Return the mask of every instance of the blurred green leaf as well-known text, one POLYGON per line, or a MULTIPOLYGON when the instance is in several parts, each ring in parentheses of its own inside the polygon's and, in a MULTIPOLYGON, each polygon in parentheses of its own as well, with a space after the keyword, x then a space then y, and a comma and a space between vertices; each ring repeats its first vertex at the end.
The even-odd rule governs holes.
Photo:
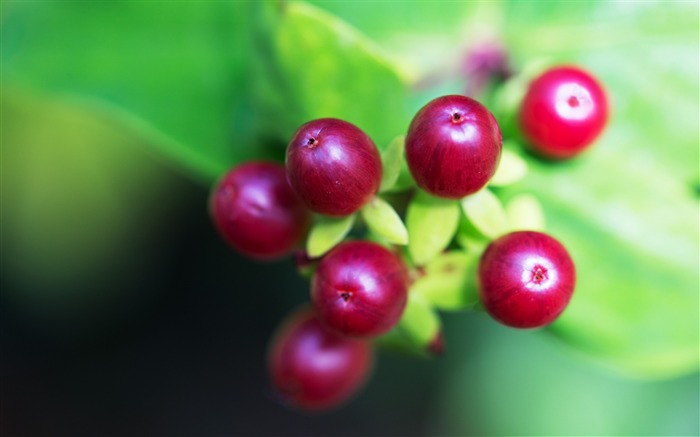
POLYGON ((400 135, 393 140, 386 148, 381 155, 383 169, 381 182, 380 185, 380 192, 383 192, 392 189, 396 183, 399 177, 404 156, 405 135, 400 135))
POLYGON ((513 152, 508 149, 504 146, 499 165, 495 174, 489 181, 488 185, 493 186, 505 186, 510 185, 519 181, 525 177, 527 173, 527 164, 525 160, 513 152))
MULTIPOLYGON (((661 8, 597 2, 582 9, 580 16, 572 22, 570 9, 556 8, 547 12, 558 18, 546 22, 532 16, 516 18, 508 29, 513 48, 519 56, 548 55, 555 60, 579 63, 599 77, 609 92, 613 113, 606 133, 590 150, 574 160, 556 164, 530 159, 530 172, 521 184, 523 189, 536 194, 548 218, 548 230, 568 248, 578 268, 577 288, 569 307, 550 330, 570 345, 618 371, 640 377, 669 377, 698 370, 700 362, 700 312, 698 198, 691 187, 698 179, 700 109, 698 103, 700 73, 697 62, 698 44, 698 4, 668 2, 661 8), (514 35, 527 28, 534 31, 527 43, 514 35)), ((516 5, 509 12, 513 17, 524 10, 516 5)))
POLYGON ((301 124, 313 119, 325 117, 339 118, 355 124, 367 133, 382 150, 394 138, 406 130, 411 115, 406 103, 409 91, 406 81, 398 70, 375 43, 337 17, 305 2, 261 2, 258 6, 260 28, 258 34, 259 55, 257 60, 256 103, 264 110, 262 132, 287 140, 301 124))
POLYGON ((392 206, 378 196, 375 196, 375 198, 361 209, 361 213, 371 231, 381 237, 385 238, 393 244, 404 245, 408 244, 408 233, 401 219, 392 206))
POLYGON ((405 159, 402 159, 400 166, 399 173, 395 182, 391 188, 386 190, 387 193, 395 193, 404 192, 416 187, 415 182, 411 174, 405 159))
POLYGON ((2 124, 0 139, 2 146, 2 258, 3 279, 10 285, 3 289, 3 296, 17 301, 30 311, 71 323, 84 318, 98 317, 115 310, 117 302, 126 301, 131 292, 130 284, 138 274, 149 275, 155 244, 172 230, 172 226, 163 226, 164 221, 172 222, 171 214, 179 199, 177 178, 148 153, 138 137, 98 112, 89 112, 74 102, 58 99, 47 99, 26 91, 3 85, 1 106, 2 124))
POLYGON ((2 51, 3 81, 63 94, 78 95, 90 100, 88 104, 110 113, 183 168, 211 182, 235 162, 266 154, 252 136, 256 109, 250 94, 250 58, 254 51, 251 36, 251 2, 184 3, 172 4, 160 2, 106 2, 89 3, 73 1, 43 3, 10 1, 3 2, 2 51))
POLYGON ((436 257, 425 266, 424 275, 414 282, 411 287, 411 293, 422 296, 425 300, 439 309, 448 310, 464 310, 472 307, 479 301, 476 292, 476 271, 480 253, 469 253, 462 251, 450 251, 436 257))
POLYGON ((327 252, 344 239, 351 230, 357 215, 353 214, 348 216, 338 218, 326 217, 319 217, 310 232, 307 241, 306 248, 309 258, 315 258, 321 256, 327 252))
MULTIPOLYGON (((422 88, 448 76, 458 74, 465 49, 475 42, 492 37, 496 27, 493 22, 501 12, 503 6, 498 2, 474 2, 470 1, 454 2, 376 2, 364 4, 356 2, 315 0, 313 3, 343 18, 379 43, 395 64, 400 66, 405 75, 422 88)), ((413 101, 422 106, 428 102, 422 97, 413 101)), ((417 105, 412 112, 417 111, 417 105)))
POLYGON ((698 320, 697 255, 698 251, 697 200, 691 197, 688 187, 674 175, 660 170, 656 161, 646 162, 645 150, 601 143, 595 152, 557 172, 539 165, 527 182, 528 188, 539 193, 550 224, 547 229, 568 248, 577 266, 578 275, 576 291, 569 307, 552 330, 567 342, 604 360, 609 364, 636 375, 655 377, 698 369, 698 320))
POLYGON ((496 238, 504 233, 508 230, 508 223, 504 208, 500 200, 487 188, 484 188, 479 191, 462 199, 461 202, 462 209, 470 222, 477 230, 487 237, 492 238, 496 238))
MULTIPOLYGON (((601 141, 585 154, 570 162, 548 164, 527 156, 530 171, 517 187, 503 187, 497 194, 505 199, 527 190, 540 200, 548 222, 547 232, 554 234, 570 249, 578 268, 578 287, 570 306, 551 331, 584 354, 619 371, 642 377, 669 377, 698 370, 700 360, 698 322, 700 318, 699 283, 698 187, 700 180, 698 149, 700 76, 697 62, 699 17, 698 2, 483 2, 417 3, 409 9, 382 2, 377 8, 395 9, 395 13, 381 14, 348 2, 321 3, 373 36, 394 58, 424 73, 417 106, 436 95, 462 92, 465 79, 460 77, 465 47, 483 35, 505 41, 516 67, 527 70, 499 92, 493 109, 505 135, 516 136, 514 111, 530 76, 544 66, 559 63, 576 63, 598 75, 608 90, 612 104, 612 119, 601 141)), ((458 239, 469 246, 476 241, 460 232, 458 239)))
POLYGON ((422 296, 414 293, 409 293, 408 301, 399 323, 388 333, 378 338, 377 343, 383 347, 417 356, 427 357, 436 354, 431 349, 432 344, 441 334, 442 324, 438 314, 422 296))
POLYGON ((406 223, 409 239, 409 253, 414 262, 419 265, 425 264, 437 255, 449 245, 458 227, 460 214, 458 201, 435 198, 422 191, 418 191, 411 200, 407 208, 406 223))
POLYGON ((441 328, 441 322, 437 313, 423 297, 413 293, 409 293, 408 301, 405 309, 397 328, 404 337, 418 350, 425 351, 429 348, 430 344, 440 332, 441 328))
POLYGON ((174 5, 160 2, 133 3, 121 2, 87 4, 78 1, 44 4, 10 1, 3 3, 2 52, 3 80, 25 86, 82 96, 86 105, 96 106, 136 132, 180 166, 210 183, 235 163, 251 159, 282 159, 283 147, 299 125, 313 118, 338 117, 358 125, 382 146, 406 129, 410 114, 405 102, 409 91, 402 77, 374 43, 334 16, 301 2, 193 2, 174 5))
POLYGON ((545 231, 545 219, 541 204, 535 196, 527 193, 522 193, 511 198, 506 205, 505 209, 508 220, 510 231, 526 230, 545 231))

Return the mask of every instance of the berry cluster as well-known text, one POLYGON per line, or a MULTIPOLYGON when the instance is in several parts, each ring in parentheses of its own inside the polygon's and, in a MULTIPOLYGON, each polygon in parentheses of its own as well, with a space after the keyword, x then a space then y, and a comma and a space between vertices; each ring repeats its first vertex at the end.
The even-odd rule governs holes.
MULTIPOLYGON (((459 242, 452 232, 431 256, 418 258, 401 246, 414 244, 410 219, 407 232, 400 214, 379 194, 393 189, 409 200, 420 196, 435 199, 440 208, 475 204, 471 201, 484 193, 499 167, 503 151, 501 131, 493 114, 477 100, 461 95, 447 95, 428 102, 414 117, 394 159, 405 160, 412 184, 397 188, 399 166, 395 161, 389 170, 373 141, 360 128, 346 121, 332 118, 315 119, 301 126, 288 144, 285 165, 266 162, 248 162, 235 167, 215 185, 210 201, 210 213, 220 234, 235 249, 256 259, 275 259, 297 252, 304 239, 308 242, 298 267, 311 275, 310 304, 296 311, 279 329, 269 348, 268 365, 273 387, 285 403, 306 410, 322 410, 337 406, 354 394, 367 379, 372 367, 374 340, 391 338, 392 334, 415 332, 413 347, 432 353, 442 350, 442 332, 429 323, 416 323, 414 317, 441 307, 444 297, 433 301, 418 289, 425 288, 426 278, 452 270, 431 268, 431 260, 459 252, 455 247, 467 240, 465 253, 477 251, 479 260, 473 273, 481 305, 496 321, 515 328, 536 328, 550 324, 565 310, 575 288, 575 267, 566 249, 555 238, 536 230, 505 228, 496 233, 482 232, 459 242), (365 220, 366 238, 347 238, 358 212, 365 220)), ((598 136, 607 120, 606 97, 595 78, 575 67, 556 67, 533 80, 519 110, 520 129, 531 150, 544 157, 554 159, 570 158, 583 150, 598 136)), ((473 206, 465 207, 465 222, 472 218, 473 206)), ((454 293, 465 293, 460 285, 454 293)))

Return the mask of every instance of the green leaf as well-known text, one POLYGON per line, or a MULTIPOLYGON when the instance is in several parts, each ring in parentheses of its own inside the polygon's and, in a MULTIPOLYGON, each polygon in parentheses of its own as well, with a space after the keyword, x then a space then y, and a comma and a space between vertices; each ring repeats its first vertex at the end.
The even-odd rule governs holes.
POLYGON ((496 172, 489 182, 489 186, 503 186, 510 185, 519 181, 525 177, 527 173, 527 164, 524 159, 508 149, 504 147, 499 165, 496 172))
POLYGON ((400 133, 404 132, 412 114, 407 104, 409 89, 404 75, 375 43, 337 17, 307 3, 291 2, 262 2, 258 3, 260 28, 260 56, 255 58, 259 80, 255 83, 256 99, 263 109, 267 123, 261 126, 264 132, 286 141, 303 122, 322 117, 335 117, 351 122, 364 130, 381 149, 400 133), (391 110, 387 110, 387 102, 391 102, 391 110))
POLYGON ((396 183, 399 177, 403 160, 404 160, 405 134, 395 138, 383 152, 381 155, 383 170, 379 191, 382 192, 392 189, 396 183))
POLYGON ((545 231, 545 219, 541 204, 536 197, 530 194, 525 193, 514 196, 506 205, 506 214, 508 219, 510 231, 524 230, 545 231))
POLYGON ((393 244, 404 245, 408 244, 408 233, 401 219, 392 206, 376 195, 375 198, 361 209, 361 213, 371 231, 377 234, 378 236, 383 237, 393 244))
POLYGON ((633 142, 637 148, 608 142, 599 145, 588 157, 556 171, 539 165, 527 180, 528 189, 537 192, 548 215, 548 230, 567 247, 577 266, 577 287, 569 307, 552 329, 560 338, 617 369, 637 376, 656 377, 697 370, 698 362, 697 324, 698 316, 697 273, 698 257, 697 200, 693 199, 687 185, 677 178, 683 170, 671 172, 657 161, 648 161, 643 140, 633 142))
MULTIPOLYGON (((495 28, 483 25, 501 11, 502 7, 498 2, 445 2, 438 5, 431 2, 376 2, 364 4, 358 2, 315 0, 313 3, 340 16, 364 32, 384 47, 396 63, 403 65, 413 82, 427 77, 432 80, 456 73, 456 63, 463 54, 465 42, 483 40, 484 34, 491 35, 495 28)), ((427 100, 420 98, 417 102, 422 101, 421 107, 427 100)), ((433 98, 439 95, 431 92, 433 98)))
POLYGON ((398 324, 388 333, 376 339, 379 345, 419 356, 430 356, 436 354, 432 349, 433 343, 441 335, 441 322, 437 313, 423 297, 410 292, 406 307, 398 324))
POLYGON ((400 332, 418 349, 425 350, 440 332, 441 328, 441 323, 439 317, 433 308, 421 296, 410 293, 406 307, 397 327, 400 332))
POLYGON ((352 228, 356 215, 354 214, 347 216, 338 218, 324 217, 319 217, 310 232, 307 241, 306 249, 310 258, 320 257, 331 249, 345 238, 352 228))
POLYGON ((439 255, 426 265, 424 275, 414 282, 411 288, 411 293, 421 296, 429 303, 440 309, 447 310, 464 310, 472 307, 479 301, 476 292, 476 270, 480 253, 468 253, 464 251, 452 251, 439 255))
MULTIPOLYGON (((610 4, 595 2, 574 21, 542 23, 539 18, 509 23, 508 32, 513 32, 512 47, 524 58, 535 53, 582 65, 601 79, 612 101, 612 117, 602 137, 583 155, 562 163, 546 163, 530 157, 530 172, 518 187, 538 195, 547 217, 547 231, 559 239, 570 252, 577 266, 577 287, 569 307, 551 329, 557 337, 609 367, 634 377, 668 378, 700 369, 700 303, 698 267, 700 263, 700 229, 698 225, 698 197, 691 187, 699 181, 698 121, 700 117, 697 55, 698 3, 669 2, 668 7, 631 8, 622 14, 610 4), (639 91, 647 84, 654 84, 654 99, 639 91), (515 35, 527 29, 534 31, 526 43, 515 35), (577 34, 587 34, 585 40, 571 37, 577 34), (603 17, 587 24, 591 16, 603 17)), ((569 15, 561 10, 553 12, 562 17, 569 15)), ((526 11, 516 6, 513 14, 526 11)))
POLYGON ((445 249, 450 243, 457 229, 460 214, 458 201, 440 199, 419 191, 408 205, 406 220, 409 239, 409 253, 416 264, 421 265, 425 264, 445 249))
POLYGON ((117 124, 66 99, 48 98, 3 84, 0 111, 2 118, 0 141, 2 145, 2 226, 0 230, 3 255, 0 259, 4 282, 13 286, 3 287, 3 298, 16 310, 34 312, 41 321, 52 320, 51 325, 90 326, 99 314, 113 314, 116 303, 133 305, 134 291, 144 290, 129 286, 149 272, 148 267, 177 228, 163 229, 162 224, 172 219, 172 212, 185 205, 178 189, 185 187, 179 175, 166 167, 143 147, 142 139, 117 124), (145 236, 144 229, 154 230, 145 236))
MULTIPOLYGON (((527 155, 528 175, 515 188, 505 187, 498 192, 504 197, 524 191, 536 194, 547 217, 547 231, 560 239, 573 255, 578 271, 578 288, 568 309, 550 331, 580 353, 618 371, 638 377, 669 378, 699 370, 700 358, 698 325, 700 302, 698 203, 698 122, 700 118, 698 70, 698 2, 677 2, 638 4, 628 7, 612 2, 499 2, 455 4, 397 12, 387 19, 387 26, 378 26, 374 15, 362 23, 368 9, 339 2, 329 6, 377 38, 397 58, 419 66, 430 65, 437 73, 425 79, 423 95, 458 93, 464 89, 456 68, 445 65, 444 59, 458 59, 464 47, 449 47, 455 34, 479 18, 482 22, 473 29, 487 29, 504 40, 517 70, 528 69, 501 97, 501 108, 492 108, 506 137, 516 139, 516 110, 531 73, 552 62, 578 64, 597 75, 608 91, 612 105, 610 124, 596 146, 574 160, 547 164, 527 155), (409 37, 398 22, 412 23, 409 37), (644 91, 652 83, 654 88, 653 99, 644 91)), ((460 232, 459 241, 472 238, 460 232)))
POLYGON ((71 1, 41 5, 31 2, 9 1, 3 3, 2 49, 3 82, 77 97, 83 106, 118 121, 184 170, 210 184, 235 163, 252 159, 282 160, 285 146, 298 126, 313 118, 338 117, 359 125, 382 147, 406 128, 412 110, 406 101, 410 91, 402 74, 374 43, 338 18, 302 2, 187 2, 176 5, 159 2, 118 2, 85 8, 85 2, 71 1), (387 112, 385 102, 392 102, 392 110, 387 112))
POLYGON ((466 216, 474 227, 484 235, 490 238, 496 238, 504 233, 508 231, 508 223, 505 211, 499 199, 488 189, 484 188, 478 192, 466 197, 461 200, 461 206, 466 216))
POLYGON ((181 167, 211 183, 234 163, 246 159, 268 156, 260 143, 253 138, 252 121, 258 115, 249 90, 251 81, 250 58, 255 52, 250 36, 253 22, 250 2, 181 3, 176 6, 160 2, 119 2, 87 6, 80 1, 53 2, 42 4, 16 1, 3 3, 2 47, 3 82, 80 97, 81 105, 122 123, 144 139, 143 144, 154 147, 181 167))
POLYGON ((395 193, 404 192, 416 187, 416 185, 412 175, 411 174, 405 159, 402 159, 400 167, 399 174, 395 182, 392 187, 386 190, 387 193, 395 193))

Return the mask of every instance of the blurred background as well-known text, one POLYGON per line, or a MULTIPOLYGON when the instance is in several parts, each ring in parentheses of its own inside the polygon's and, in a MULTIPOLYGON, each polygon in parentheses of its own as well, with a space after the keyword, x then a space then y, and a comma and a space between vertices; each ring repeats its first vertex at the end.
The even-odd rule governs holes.
POLYGON ((700 72, 698 3, 689 2, 70 2, 7 1, 2 2, 2 100, 1 104, 2 190, 0 329, 0 435, 403 435, 700 435, 699 318, 700 72), (527 178, 515 189, 536 194, 544 207, 549 230, 568 246, 578 266, 579 286, 569 309, 553 327, 536 332, 503 328, 481 313, 444 313, 445 355, 431 361, 380 351, 372 381, 347 407, 324 415, 301 414, 278 405, 270 394, 265 367, 266 344, 277 323, 296 306, 308 300, 308 283, 296 274, 291 259, 262 265, 235 254, 218 238, 207 216, 207 192, 218 176, 236 163, 255 158, 282 161, 286 141, 301 122, 324 115, 347 119, 367 131, 381 149, 406 129, 414 112, 434 96, 474 89, 476 79, 469 55, 484 45, 504 48, 513 77, 502 87, 488 82, 478 92, 517 144, 517 134, 509 125, 526 72, 549 63, 575 63, 595 73, 607 87, 614 111, 610 126, 594 149, 579 159, 554 166, 523 153, 531 168, 527 178))

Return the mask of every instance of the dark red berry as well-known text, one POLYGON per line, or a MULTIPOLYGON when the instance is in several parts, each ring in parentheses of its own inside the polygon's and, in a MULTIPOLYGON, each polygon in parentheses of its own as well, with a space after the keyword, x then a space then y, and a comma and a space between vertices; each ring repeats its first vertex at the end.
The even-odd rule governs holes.
POLYGON ((506 49, 503 44, 498 41, 489 40, 491 41, 483 41, 472 46, 466 54, 462 62, 462 73, 467 79, 467 85, 466 94, 470 96, 475 96, 480 94, 485 91, 490 82, 500 83, 509 78, 512 74, 506 49))
POLYGON ((531 82, 520 109, 519 120, 521 130, 531 149, 543 157, 553 159, 563 159, 575 156, 592 144, 602 131, 608 119, 608 104, 605 92, 597 79, 590 74, 576 67, 570 66, 561 66, 550 69, 531 82))
POLYGON ((399 321, 407 302, 408 274, 403 262, 392 252, 377 244, 365 241, 344 242, 335 248, 322 259, 312 281, 311 297, 320 317, 326 325, 345 335, 369 337, 379 335, 388 331, 399 321))
POLYGON ((494 174, 500 159, 502 144, 500 129, 493 115, 480 103, 468 97, 459 95, 448 95, 432 100, 417 113, 411 122, 406 139, 406 157, 409 168, 418 186, 429 193, 439 197, 458 199, 480 190, 494 174))
POLYGON ((280 164, 265 162, 248 162, 235 167, 224 176, 214 188, 210 198, 210 214, 219 232, 229 244, 242 253, 257 259, 273 259, 290 253, 305 235, 310 223, 310 214, 296 196, 289 185, 284 167, 280 164))
POLYGON ((566 307, 573 293, 575 284, 575 269, 574 264, 567 251, 557 240, 545 234, 532 231, 522 231, 508 234, 493 241, 487 248, 481 258, 478 271, 479 291, 484 307, 493 318, 506 325, 518 328, 536 328, 552 323, 566 307))
POLYGON ((288 146, 286 157, 286 167, 290 182, 295 191, 310 210, 330 216, 344 216, 355 212, 372 199, 378 190, 383 172, 379 153, 374 143, 364 132, 352 124, 338 119, 326 118, 312 121, 300 126, 288 146))
POLYGON ((371 372, 373 360, 373 350, 369 342, 342 336, 325 328, 312 310, 306 308, 296 312, 284 322, 271 343, 268 355, 268 370, 274 388, 284 402, 296 408, 315 411, 333 408, 346 401, 361 388, 371 372))

